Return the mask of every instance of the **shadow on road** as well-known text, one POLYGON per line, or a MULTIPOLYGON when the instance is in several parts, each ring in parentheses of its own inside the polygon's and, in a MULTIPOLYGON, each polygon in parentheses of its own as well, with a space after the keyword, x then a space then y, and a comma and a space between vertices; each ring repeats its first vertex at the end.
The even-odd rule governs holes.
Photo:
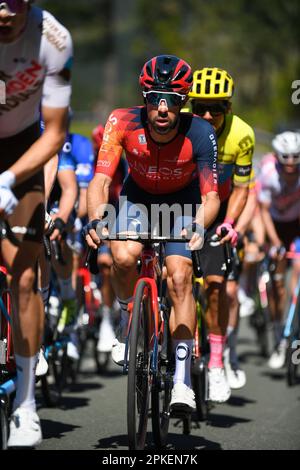
POLYGON ((70 411, 68 410, 73 410, 75 409, 89 406, 90 398, 86 398, 82 397, 81 398, 69 396, 64 396, 62 399, 61 404, 59 407, 60 409, 70 411))
POLYGON ((62 437, 67 433, 71 432, 75 429, 80 427, 80 426, 68 424, 56 421, 54 421, 46 419, 41 419, 41 423, 43 431, 43 438, 44 440, 53 438, 58 439, 62 437))
MULTIPOLYGON (((204 437, 196 436, 192 434, 188 435, 169 433, 168 438, 168 443, 165 450, 184 449, 192 449, 203 450, 207 449, 212 450, 221 450, 221 446, 217 443, 212 441, 206 440, 204 437)), ((125 435, 119 435, 115 436, 111 436, 111 437, 99 440, 98 444, 94 447, 97 449, 115 449, 124 448, 128 449, 128 437, 125 435)), ((150 451, 156 449, 151 442, 152 437, 151 433, 147 433, 147 443, 145 449, 150 451)))
POLYGON ((251 419, 235 417, 236 416, 231 416, 220 414, 210 414, 207 421, 207 425, 210 426, 220 428, 230 428, 238 424, 244 423, 248 423, 252 421, 251 419))
POLYGON ((269 378, 274 381, 282 381, 286 379, 284 371, 276 371, 278 372, 273 371, 269 370, 271 371, 264 371, 260 373, 261 376, 269 378))
POLYGON ((260 352, 258 351, 247 351, 240 354, 239 355, 239 361, 242 363, 249 363, 252 365, 258 366, 262 366, 266 364, 267 359, 261 356, 260 352))
POLYGON ((231 406, 238 407, 242 407, 248 405, 246 404, 251 404, 258 403, 256 402, 258 401, 239 396, 231 396, 229 400, 225 403, 231 406))
POLYGON ((99 378, 103 377, 104 378, 118 378, 122 377, 122 369, 117 370, 113 369, 111 370, 109 369, 105 371, 98 372, 96 368, 95 369, 94 371, 89 370, 85 371, 80 371, 80 375, 84 377, 84 379, 89 378, 95 378, 95 376, 99 378))
POLYGON ((88 382, 84 381, 86 382, 77 382, 74 384, 70 385, 69 389, 68 387, 68 392, 75 393, 79 393, 84 392, 88 390, 94 390, 98 389, 98 390, 104 387, 101 383, 95 382, 88 382))

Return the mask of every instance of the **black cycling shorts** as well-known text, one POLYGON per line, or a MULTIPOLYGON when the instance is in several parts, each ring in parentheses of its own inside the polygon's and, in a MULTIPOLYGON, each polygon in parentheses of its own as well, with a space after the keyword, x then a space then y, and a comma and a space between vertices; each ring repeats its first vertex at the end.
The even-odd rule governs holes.
POLYGON ((203 273, 204 278, 210 275, 222 276, 224 277, 226 273, 224 246, 223 245, 215 246, 211 246, 210 241, 213 235, 215 235, 217 227, 223 223, 226 215, 227 210, 228 200, 221 203, 221 206, 218 215, 216 219, 207 230, 204 245, 200 253, 201 268, 203 273))
MULTIPOLYGON (((182 229, 192 222, 201 203, 201 199, 198 178, 186 187, 176 192, 165 194, 153 194, 145 191, 135 183, 130 174, 124 183, 120 196, 126 196, 127 200, 127 208, 124 209, 125 203, 116 206, 117 214, 116 220, 110 233, 122 232, 133 228, 138 232, 149 232, 153 226, 149 227, 149 216, 157 205, 166 204, 169 208, 175 204, 182 210, 180 215, 170 212, 170 223, 169 227, 161 217, 157 218, 159 225, 159 234, 165 236, 173 235, 179 236, 182 229), (134 207, 138 204, 142 204, 146 207, 137 213, 134 207), (183 209, 186 204, 186 210, 183 209)), ((188 247, 188 243, 179 243, 167 242, 165 248, 165 252, 166 256, 177 255, 191 259, 191 252, 188 247)))
MULTIPOLYGON (((44 192, 44 172, 41 170, 24 182, 13 188, 14 193, 19 202, 12 216, 8 217, 8 222, 14 234, 19 241, 27 241, 42 242, 45 219, 44 192)), ((39 123, 35 123, 17 135, 0 140, 0 153, 1 157, 0 164, 0 173, 4 172, 26 152, 40 136, 40 130, 39 123)))

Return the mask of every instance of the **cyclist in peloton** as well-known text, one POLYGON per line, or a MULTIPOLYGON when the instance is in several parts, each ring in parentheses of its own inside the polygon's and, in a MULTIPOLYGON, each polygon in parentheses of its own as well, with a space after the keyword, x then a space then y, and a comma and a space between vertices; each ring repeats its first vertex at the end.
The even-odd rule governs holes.
MULTIPOLYGON (((102 145, 99 152, 96 174, 88 189, 88 204, 89 224, 85 227, 86 239, 90 247, 95 249, 100 245, 100 240, 94 229, 103 216, 103 206, 108 200, 108 190, 124 149, 130 170, 129 175, 124 184, 121 195, 126 196, 129 211, 133 204, 143 204, 150 214, 152 204, 183 204, 191 204, 195 212, 189 217, 181 217, 173 223, 174 231, 179 224, 181 234, 193 231, 188 250, 183 243, 166 243, 167 286, 173 306, 170 325, 174 346, 176 368, 172 393, 171 406, 184 405, 192 409, 196 407, 191 383, 190 369, 193 340, 196 322, 195 303, 192 292, 192 266, 190 249, 199 249, 202 243, 204 227, 210 226, 217 215, 220 206, 217 185, 217 147, 215 134, 212 126, 203 120, 190 114, 180 114, 181 107, 186 103, 193 79, 191 68, 184 60, 172 55, 161 55, 148 60, 142 68, 139 81, 143 92, 145 106, 136 106, 131 108, 114 110, 107 121, 102 145), (202 205, 196 210, 202 198, 202 205)), ((142 250, 142 244, 132 241, 114 241, 110 242, 113 259, 113 283, 122 311, 122 325, 121 334, 113 344, 112 357, 115 362, 122 364, 125 351, 125 340, 128 320, 127 307, 132 298, 134 286, 137 279, 136 264, 142 250)), ((140 222, 141 232, 148 231, 148 226, 144 227, 142 222, 148 215, 140 212, 133 220, 127 217, 128 229, 140 222)), ((117 231, 120 224, 124 225, 122 209, 116 223, 117 231)))
POLYGON ((272 142, 273 153, 268 154, 263 158, 259 175, 260 190, 258 198, 261 206, 261 211, 267 235, 271 245, 269 254, 276 261, 276 268, 272 277, 274 289, 270 304, 274 330, 275 348, 269 360, 269 368, 278 369, 284 366, 286 354, 286 341, 282 339, 284 310, 287 298, 285 284, 285 275, 287 264, 285 253, 296 238, 300 236, 300 132, 286 131, 275 136, 272 142))
MULTIPOLYGON (((209 227, 201 254, 201 265, 203 272, 207 297, 208 308, 206 317, 209 331, 210 357, 208 368, 209 390, 209 400, 216 402, 224 402, 229 399, 231 392, 224 370, 223 357, 223 350, 227 335, 229 344, 235 342, 236 328, 228 327, 229 313, 229 298, 226 291, 226 281, 224 276, 225 262, 223 246, 211 246, 209 240, 216 232, 220 237, 222 227, 227 229, 228 234, 221 240, 221 244, 230 240, 233 246, 237 243, 238 236, 234 226, 242 212, 247 200, 252 164, 252 159, 254 147, 254 133, 251 127, 236 115, 231 113, 231 100, 234 90, 234 83, 232 77, 224 70, 217 68, 205 68, 194 72, 193 88, 189 94, 193 113, 200 116, 214 127, 217 135, 218 150, 219 191, 221 202, 221 206, 216 220, 209 227)), ((243 384, 245 378, 237 363, 237 356, 232 364, 232 370, 236 380, 243 384)), ((237 316, 237 309, 233 306, 231 310, 231 315, 237 316)))
POLYGON ((2 242, 2 255, 12 277, 11 286, 17 309, 13 322, 14 346, 18 378, 17 392, 10 424, 9 447, 32 447, 41 442, 42 436, 39 418, 36 412, 35 395, 35 368, 42 339, 44 315, 42 300, 36 288, 36 270, 37 260, 41 251, 45 217, 43 167, 48 160, 56 154, 64 142, 71 91, 70 76, 72 60, 72 41, 69 33, 51 14, 30 4, 28 0, 7 0, 0 3, 0 79, 4 81, 6 86, 6 103, 0 105, 0 152, 3 156, 0 171, 0 217, 6 217, 14 235, 20 243, 16 247, 9 239, 2 242), (40 102, 45 123, 45 132, 40 136, 39 122, 40 102))
MULTIPOLYGON (((115 337, 115 333, 113 327, 113 318, 116 311, 119 315, 119 309, 117 301, 116 303, 115 293, 112 285, 111 276, 112 256, 108 241, 107 244, 101 244, 100 249, 99 247, 97 261, 101 275, 101 284, 100 288, 101 294, 101 322, 99 328, 97 347, 98 352, 108 353, 112 351, 112 345, 115 337)), ((126 160, 122 157, 116 170, 109 192, 109 203, 115 205, 117 204, 120 193, 123 183, 128 171, 126 160)), ((92 139, 96 161, 97 163, 97 156, 103 140, 104 128, 100 123, 92 132, 92 139)))

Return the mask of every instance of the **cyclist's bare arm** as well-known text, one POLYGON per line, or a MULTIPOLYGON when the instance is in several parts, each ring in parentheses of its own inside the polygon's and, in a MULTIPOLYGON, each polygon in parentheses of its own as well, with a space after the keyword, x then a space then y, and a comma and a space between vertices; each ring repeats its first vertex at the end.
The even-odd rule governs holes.
POLYGON ((246 204, 236 224, 236 231, 244 235, 247 230, 249 227, 254 216, 256 208, 257 208, 257 196, 255 192, 250 190, 247 200, 246 204))
POLYGON ((229 198, 226 216, 227 219, 233 219, 235 222, 241 214, 246 204, 248 196, 248 185, 242 186, 233 185, 233 190, 229 198))
MULTIPOLYGON (((87 193, 87 201, 88 217, 90 221, 97 219, 101 219, 104 214, 105 204, 107 204, 109 200, 109 189, 112 179, 108 176, 101 173, 96 173, 93 178, 89 185, 87 193)), ((95 249, 100 244, 100 240, 97 235, 95 230, 91 230, 89 235, 87 236, 86 240, 89 246, 95 249)))
POLYGON ((41 136, 24 154, 20 159, 8 169, 13 172, 16 177, 16 185, 24 181, 39 171, 61 148, 64 142, 67 125, 68 107, 64 108, 53 108, 42 106, 42 113, 45 124, 45 131, 41 136))
POLYGON ((79 201, 78 205, 77 216, 78 218, 82 218, 86 216, 87 214, 87 188, 80 188, 79 191, 79 201))
POLYGON ((262 219, 266 230, 266 233, 272 245, 280 247, 282 244, 281 240, 279 238, 277 233, 269 210, 271 205, 270 203, 260 203, 262 219))
POLYGON ((57 177, 62 191, 59 203, 58 213, 58 217, 60 217, 67 224, 68 219, 71 214, 76 202, 78 193, 77 183, 75 171, 70 169, 68 169, 59 171, 57 177))
POLYGON ((204 221, 204 228, 208 227, 213 223, 217 216, 219 211, 220 205, 220 201, 218 193, 214 191, 212 191, 202 196, 202 203, 196 215, 195 222, 199 224, 199 225, 203 225, 204 221))
POLYGON ((58 163, 58 156, 57 154, 53 157, 45 164, 44 169, 45 194, 45 198, 46 202, 48 200, 54 184, 57 175, 58 163))

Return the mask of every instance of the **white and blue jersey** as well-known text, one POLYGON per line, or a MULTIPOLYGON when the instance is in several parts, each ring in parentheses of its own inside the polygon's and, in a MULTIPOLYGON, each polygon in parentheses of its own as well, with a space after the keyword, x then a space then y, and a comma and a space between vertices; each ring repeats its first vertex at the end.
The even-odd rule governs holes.
POLYGON ((59 155, 58 172, 61 171, 70 169, 75 171, 77 181, 79 188, 87 188, 89 183, 92 179, 94 174, 94 154, 92 144, 88 138, 79 134, 69 133, 62 149, 59 155))

